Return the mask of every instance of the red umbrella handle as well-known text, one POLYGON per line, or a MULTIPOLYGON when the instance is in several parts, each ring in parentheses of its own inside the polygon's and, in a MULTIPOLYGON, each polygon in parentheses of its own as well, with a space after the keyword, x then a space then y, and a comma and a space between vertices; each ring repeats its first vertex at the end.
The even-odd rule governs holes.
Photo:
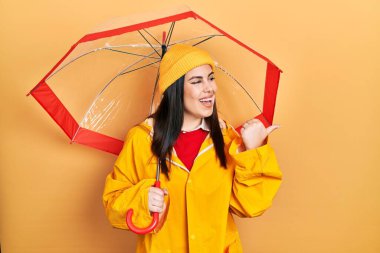
MULTIPOLYGON (((132 222, 133 209, 130 209, 127 211, 126 222, 130 230, 137 234, 145 234, 149 233, 155 229, 157 227, 159 219, 159 213, 157 212, 153 212, 153 218, 151 223, 148 227, 142 228, 140 228, 134 225, 132 222)), ((160 188, 160 181, 155 181, 154 186, 155 187, 160 188)))

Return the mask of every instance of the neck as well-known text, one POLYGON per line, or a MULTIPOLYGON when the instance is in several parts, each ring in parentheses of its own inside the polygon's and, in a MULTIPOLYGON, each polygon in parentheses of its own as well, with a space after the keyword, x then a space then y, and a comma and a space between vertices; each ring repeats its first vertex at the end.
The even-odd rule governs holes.
POLYGON ((202 121, 202 119, 200 118, 187 117, 185 114, 184 117, 183 124, 181 130, 184 131, 190 131, 194 129, 200 125, 202 121))

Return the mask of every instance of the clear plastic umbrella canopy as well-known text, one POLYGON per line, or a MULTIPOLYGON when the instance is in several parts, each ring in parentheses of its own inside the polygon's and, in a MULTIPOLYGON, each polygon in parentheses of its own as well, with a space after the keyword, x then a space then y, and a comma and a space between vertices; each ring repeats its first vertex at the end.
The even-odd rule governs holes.
POLYGON ((163 47, 169 48, 176 43, 187 44, 202 48, 210 53, 216 64, 216 80, 218 87, 216 99, 218 111, 221 117, 237 128, 245 121, 258 116, 266 126, 272 123, 277 88, 281 70, 268 59, 214 25, 184 5, 173 9, 114 19, 100 25, 78 41, 32 90, 30 94, 35 98, 66 133, 72 142, 80 143, 116 154, 120 152, 126 132, 152 114, 160 101, 160 97, 157 87, 158 73, 163 47))

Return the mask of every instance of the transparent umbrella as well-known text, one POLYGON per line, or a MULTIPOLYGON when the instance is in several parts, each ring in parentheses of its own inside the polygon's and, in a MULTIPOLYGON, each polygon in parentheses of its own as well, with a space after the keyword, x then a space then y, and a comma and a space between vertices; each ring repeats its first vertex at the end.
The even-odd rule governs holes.
POLYGON ((119 153, 122 147, 124 136, 131 127, 141 122, 154 111, 160 99, 157 89, 158 69, 163 51, 178 43, 189 44, 207 50, 215 61, 218 90, 216 99, 219 115, 237 128, 245 121, 257 117, 267 126, 272 123, 279 79, 281 70, 268 59, 232 36, 228 34, 185 6, 180 6, 171 9, 113 19, 96 27, 93 31, 81 38, 28 94, 33 96, 65 132, 72 142, 86 145, 115 154, 119 153))

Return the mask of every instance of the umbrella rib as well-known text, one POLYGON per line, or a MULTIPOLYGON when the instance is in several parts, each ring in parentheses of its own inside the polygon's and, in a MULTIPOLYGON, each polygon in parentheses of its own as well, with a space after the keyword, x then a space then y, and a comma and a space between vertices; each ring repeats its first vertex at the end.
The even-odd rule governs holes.
POLYGON ((209 40, 210 39, 215 37, 216 36, 211 36, 198 42, 192 45, 193 46, 199 45, 200 44, 204 42, 209 40))
MULTIPOLYGON (((124 71, 125 71, 139 63, 144 60, 151 55, 155 53, 156 52, 151 52, 151 53, 146 56, 146 57, 135 62, 129 65, 118 73, 116 76, 111 79, 99 93, 97 96, 97 97, 101 95, 104 91, 113 81, 114 80, 119 76, 125 73, 124 71)), ((152 65, 153 64, 157 62, 155 62, 151 64, 148 65, 152 65)), ((96 97, 95 101, 97 99, 96 97)))
MULTIPOLYGON (((53 73, 50 76, 46 78, 46 81, 53 77, 55 75, 69 65, 75 61, 76 61, 81 58, 87 55, 97 52, 97 51, 106 50, 117 52, 119 51, 117 50, 110 49, 110 47, 105 47, 103 48, 97 48, 93 50, 82 54, 71 60, 65 64, 63 65, 59 68, 53 73)), ((157 57, 151 57, 150 55, 154 54, 152 53, 147 56, 145 55, 141 55, 135 54, 136 56, 140 56, 145 58, 149 58, 158 59, 157 57)), ((127 53, 128 52, 122 51, 119 52, 123 52, 127 53)), ((149 46, 152 47, 152 45, 149 46)))
POLYGON ((211 37, 217 37, 222 36, 222 37, 225 35, 217 34, 213 34, 209 35, 204 35, 192 38, 179 41, 175 42, 172 44, 169 45, 172 46, 176 44, 179 44, 187 42, 194 40, 203 38, 208 37, 206 38, 211 37))
POLYGON ((63 69, 64 68, 66 67, 73 62, 89 54, 96 52, 99 49, 94 50, 89 52, 87 52, 71 60, 58 69, 48 77, 47 76, 46 81, 48 80, 63 69))
POLYGON ((116 50, 111 48, 104 48, 104 50, 107 50, 115 52, 127 54, 136 56, 140 56, 141 57, 154 59, 158 60, 160 58, 154 57, 152 57, 139 54, 129 52, 120 50, 116 50))
MULTIPOLYGON (((95 104, 98 99, 103 93, 110 84, 118 77, 123 74, 123 72, 139 63, 156 52, 153 51, 144 58, 137 61, 131 64, 122 70, 107 83, 103 88, 96 96, 89 108, 84 115, 84 116, 81 121, 80 125, 81 127, 85 119, 95 104)), ((150 64, 148 65, 151 65, 153 64, 157 62, 155 62, 150 64)))
POLYGON ((157 54, 161 59, 161 56, 158 52, 153 46, 146 38, 138 29, 139 34, 144 38, 144 39, 151 47, 157 54))
POLYGON ((174 28, 175 24, 175 20, 174 22, 172 22, 170 27, 169 30, 168 35, 165 42, 166 45, 169 45, 171 38, 174 28))
MULTIPOLYGON (((104 48, 119 48, 124 47, 141 48, 150 48, 151 46, 149 44, 145 44, 139 43, 141 44, 124 44, 116 45, 110 46, 112 45, 108 45, 104 48)), ((161 48, 161 45, 153 45, 153 47, 160 48, 161 48)))
POLYGON ((145 29, 142 30, 144 31, 149 35, 159 44, 161 43, 150 33, 145 29))
POLYGON ((257 109, 258 109, 261 114, 262 112, 262 111, 259 106, 258 106, 256 102, 250 94, 238 80, 233 76, 225 69, 222 66, 218 65, 219 66, 215 66, 223 72, 238 84, 249 97, 255 105, 257 109))
POLYGON ((126 72, 120 73, 120 75, 122 75, 130 73, 143 68, 150 66, 159 62, 161 61, 159 60, 148 64, 134 69, 126 72))

